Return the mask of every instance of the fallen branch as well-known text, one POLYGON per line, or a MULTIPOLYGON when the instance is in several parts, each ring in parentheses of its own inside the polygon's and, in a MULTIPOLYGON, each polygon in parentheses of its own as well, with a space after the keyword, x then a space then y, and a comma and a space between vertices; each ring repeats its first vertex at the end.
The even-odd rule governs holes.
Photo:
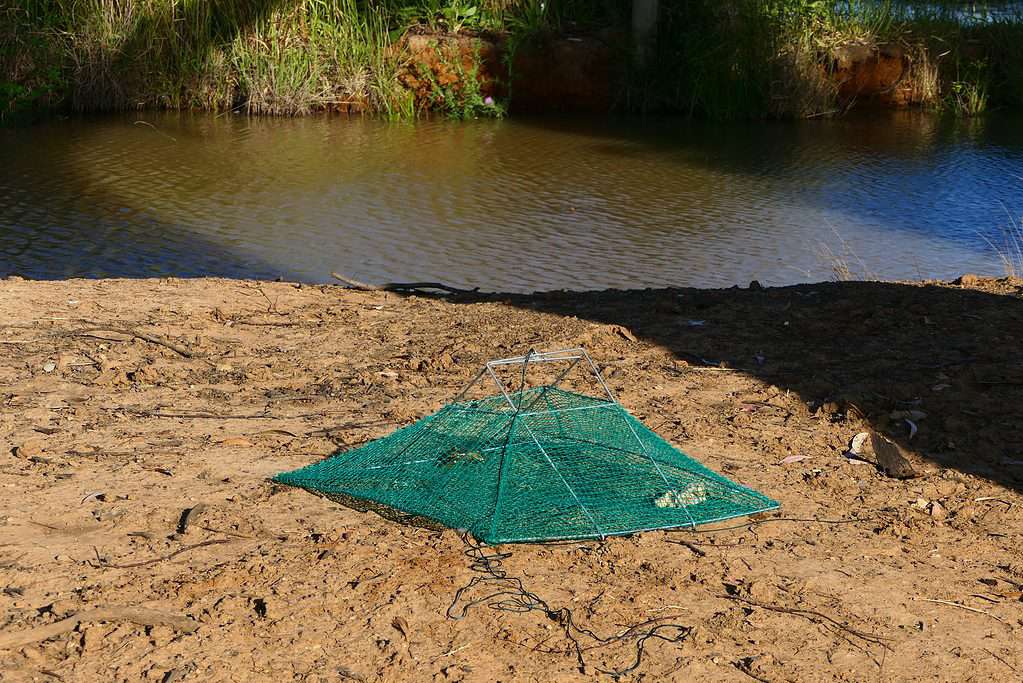
POLYGON ((408 292, 412 291, 433 289, 455 294, 470 294, 479 292, 479 287, 470 290, 457 288, 439 282, 415 282, 403 283, 393 282, 374 285, 361 282, 333 272, 332 277, 347 285, 351 289, 362 291, 408 292))
POLYGON ((79 624, 87 622, 126 621, 145 626, 167 626, 181 632, 194 633, 200 624, 187 616, 166 613, 139 607, 108 607, 83 611, 57 622, 15 633, 0 634, 0 649, 15 649, 33 643, 45 640, 74 630, 79 624))
POLYGON ((220 544, 230 543, 233 539, 215 539, 205 541, 181 548, 167 555, 161 556, 147 560, 124 564, 110 564, 104 563, 96 566, 107 568, 120 569, 136 568, 153 564, 164 561, 170 560, 184 553, 203 547, 220 544))

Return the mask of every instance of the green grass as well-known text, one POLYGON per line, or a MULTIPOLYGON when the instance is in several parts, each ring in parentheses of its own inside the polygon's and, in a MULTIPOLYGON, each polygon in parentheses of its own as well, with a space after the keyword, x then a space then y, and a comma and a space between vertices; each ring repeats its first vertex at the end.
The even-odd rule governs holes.
POLYGON ((396 76, 400 56, 392 51, 389 20, 373 4, 350 0, 53 0, 31 0, 19 9, 7 9, 0 36, 5 82, 38 81, 19 64, 43 62, 58 70, 67 86, 62 95, 65 105, 76 111, 151 107, 194 108, 218 111, 240 109, 259 114, 300 114, 315 110, 355 107, 394 113, 405 107, 396 76))
MULTIPOLYGON (((984 10, 973 20, 965 20, 954 0, 935 0, 925 3, 854 0, 690 0, 663 3, 655 56, 642 66, 632 62, 627 40, 631 3, 625 0, 92 0, 22 0, 0 6, 0 118, 26 117, 59 107, 77 111, 116 110, 154 107, 290 115, 326 110, 367 111, 394 118, 415 117, 422 110, 401 84, 400 72, 412 63, 400 40, 408 30, 470 34, 503 33, 509 56, 561 33, 600 30, 622 37, 616 59, 617 107, 630 111, 665 111, 717 119, 817 116, 839 111, 835 87, 826 76, 831 51, 842 44, 900 44, 912 59, 910 78, 922 103, 955 116, 972 116, 996 107, 1023 107, 1023 16, 984 10)), ((461 69, 469 87, 436 92, 435 109, 454 118, 502 113, 471 94, 479 75, 472 69, 461 69)))

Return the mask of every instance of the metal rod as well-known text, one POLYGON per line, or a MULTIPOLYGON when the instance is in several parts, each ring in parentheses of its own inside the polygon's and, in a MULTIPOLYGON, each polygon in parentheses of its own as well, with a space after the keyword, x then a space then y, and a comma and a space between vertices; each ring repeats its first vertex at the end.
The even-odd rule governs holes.
POLYGON ((584 512, 602 540, 605 536, 593 516, 588 509, 582 502, 567 481, 560 472, 547 452, 531 430, 527 422, 523 422, 523 424, 537 446, 575 501, 584 512))
POLYGON ((589 365, 594 375, 605 392, 611 401, 617 403, 617 400, 606 383, 589 354, 584 350, 582 350, 582 354, 589 365))
MULTIPOLYGON (((530 357, 531 362, 551 362, 569 360, 573 360, 578 357, 582 357, 585 352, 582 348, 573 348, 560 350, 541 352, 533 351, 530 357)), ((526 355, 492 360, 486 364, 493 366, 512 364, 520 364, 526 360, 526 355)))
POLYGON ((528 365, 530 358, 534 353, 534 349, 530 349, 522 363, 522 368, 520 382, 520 386, 518 392, 518 402, 516 407, 516 411, 520 411, 525 388, 526 378, 528 365))
POLYGON ((486 368, 481 368, 477 374, 461 391, 455 398, 450 401, 450 403, 457 403, 482 377, 486 371, 486 368))
POLYGON ((486 370, 491 376, 497 385, 504 397, 507 401, 512 410, 517 412, 517 407, 506 390, 504 384, 490 366, 491 365, 487 363, 486 370))
POLYGON ((588 406, 581 406, 570 408, 562 408, 551 411, 543 411, 523 413, 519 414, 522 416, 532 416, 549 414, 552 412, 558 413, 571 412, 582 410, 592 410, 613 407, 617 406, 618 404, 604 402, 588 406))
POLYGON ((491 537, 496 537, 496 532, 498 521, 500 517, 501 505, 504 491, 505 471, 512 465, 509 461, 509 443, 513 440, 513 435, 518 418, 518 414, 512 417, 512 418, 502 451, 498 474, 498 478, 495 496, 494 510, 491 520, 491 526, 490 533, 491 537))

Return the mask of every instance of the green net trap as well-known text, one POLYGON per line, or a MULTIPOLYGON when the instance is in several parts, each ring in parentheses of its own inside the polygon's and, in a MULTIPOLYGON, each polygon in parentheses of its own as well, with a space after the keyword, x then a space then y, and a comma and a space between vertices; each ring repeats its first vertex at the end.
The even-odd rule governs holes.
POLYGON ((467 531, 489 544, 565 539, 598 538, 655 529, 687 527, 778 508, 776 501, 711 471, 670 444, 628 413, 615 399, 587 353, 580 348, 539 353, 488 362, 458 397, 439 411, 385 437, 294 471, 278 474, 274 480, 341 500, 360 499, 467 531), (492 382, 499 393, 473 398, 471 393, 492 382), (540 367, 545 369, 538 384, 530 376, 540 367))

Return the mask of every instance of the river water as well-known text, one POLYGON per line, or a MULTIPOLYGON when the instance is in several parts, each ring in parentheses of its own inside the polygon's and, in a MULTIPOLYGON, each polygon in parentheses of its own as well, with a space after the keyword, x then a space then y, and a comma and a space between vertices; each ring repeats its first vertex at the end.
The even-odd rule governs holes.
POLYGON ((328 281, 332 270, 366 281, 439 280, 455 285, 507 291, 660 286, 727 286, 757 279, 765 285, 832 279, 836 267, 859 277, 894 278, 953 277, 963 272, 1002 274, 1002 266, 992 246, 1004 244, 1004 231, 1023 215, 1023 119, 993 116, 958 123, 915 112, 827 121, 709 124, 659 120, 525 119, 469 122, 428 121, 408 124, 342 118, 254 119, 241 116, 140 113, 124 116, 55 120, 28 128, 0 130, 0 272, 43 278, 122 276, 217 276, 328 281))

